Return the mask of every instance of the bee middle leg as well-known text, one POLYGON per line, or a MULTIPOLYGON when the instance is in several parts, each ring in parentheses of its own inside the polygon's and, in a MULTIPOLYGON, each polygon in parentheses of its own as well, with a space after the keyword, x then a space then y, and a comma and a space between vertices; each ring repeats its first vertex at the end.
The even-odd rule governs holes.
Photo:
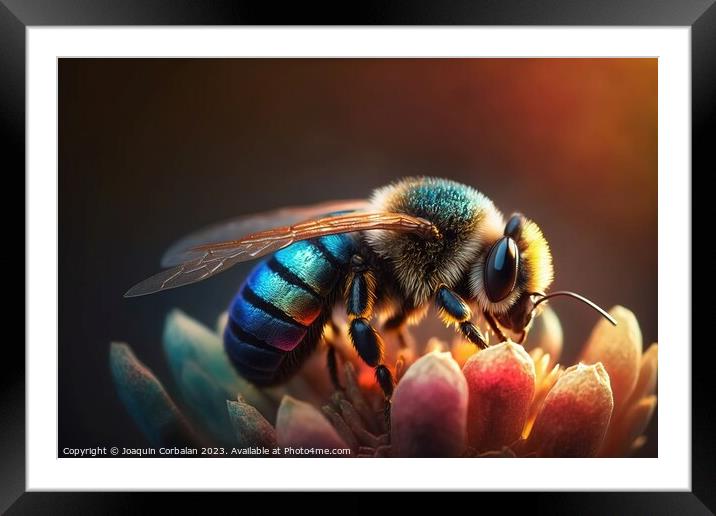
POLYGON ((376 283, 375 276, 360 255, 354 255, 351 261, 351 272, 345 290, 345 304, 350 322, 349 327, 349 335, 352 342, 361 359, 370 366, 375 368, 376 379, 383 392, 388 403, 393 393, 394 381, 391 371, 383 364, 383 341, 380 335, 370 322, 373 316, 376 293, 376 283))
POLYGON ((440 315, 444 322, 449 325, 455 325, 466 339, 476 345, 482 350, 488 347, 487 341, 475 324, 471 322, 472 312, 469 306, 462 298, 462 297, 443 284, 437 290, 435 300, 440 315))

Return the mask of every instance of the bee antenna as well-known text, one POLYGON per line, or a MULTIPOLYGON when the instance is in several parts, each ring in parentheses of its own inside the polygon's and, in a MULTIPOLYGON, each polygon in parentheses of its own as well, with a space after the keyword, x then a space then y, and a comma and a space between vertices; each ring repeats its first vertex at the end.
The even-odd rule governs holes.
POLYGON ((567 296, 578 300, 589 306, 609 321, 612 325, 617 326, 617 321, 603 309, 593 302, 585 297, 570 291, 557 291, 546 295, 540 292, 531 293, 540 297, 533 306, 533 310, 540 304, 554 297, 561 296, 567 296))

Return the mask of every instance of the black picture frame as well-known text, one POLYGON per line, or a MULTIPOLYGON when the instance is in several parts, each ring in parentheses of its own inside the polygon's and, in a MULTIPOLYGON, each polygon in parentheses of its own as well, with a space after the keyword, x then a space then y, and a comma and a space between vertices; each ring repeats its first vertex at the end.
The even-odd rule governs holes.
MULTIPOLYGON (((259 2, 168 0, 120 0, 98 2, 91 0, 0 0, 0 108, 4 177, 25 177, 25 28, 38 25, 356 25, 551 25, 690 26, 692 42, 692 181, 716 169, 712 142, 707 135, 713 133, 716 116, 716 7, 713 0, 555 0, 528 2, 522 0, 430 2, 419 1, 389 2, 361 2, 349 10, 344 2, 327 9, 302 4, 259 2)), ((712 438, 715 417, 713 389, 710 385, 712 344, 707 340, 694 338, 692 349, 692 492, 601 493, 580 493, 530 494, 528 498, 513 495, 500 503, 529 503, 531 507, 545 509, 552 513, 589 513, 707 514, 716 511, 716 446, 712 438)), ((139 494, 25 493, 25 353, 22 347, 6 342, 0 380, 0 510, 13 514, 36 513, 85 513, 134 512, 145 507, 139 494)), ((714 302, 700 303, 696 298, 682 302, 692 302, 692 321, 709 321, 714 302)), ((693 217, 692 234, 701 234, 708 221, 707 217, 693 217)), ((700 269, 697 262, 709 260, 708 256, 693 254, 693 270, 713 269, 713 264, 705 263, 700 269)), ((185 496, 163 496, 161 503, 178 502, 185 505, 185 496)), ((685 334, 685 345, 690 345, 690 335, 685 334)), ((363 494, 360 504, 368 504, 363 494)))

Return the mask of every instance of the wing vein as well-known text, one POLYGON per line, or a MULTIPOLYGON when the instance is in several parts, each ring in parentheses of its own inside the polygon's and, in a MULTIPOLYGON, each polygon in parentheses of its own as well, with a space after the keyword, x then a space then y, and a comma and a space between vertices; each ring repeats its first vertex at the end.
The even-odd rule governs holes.
POLYGON ((134 286, 124 295, 130 297, 148 294, 197 282, 203 280, 228 269, 237 263, 261 257, 286 247, 298 241, 319 238, 325 236, 375 230, 382 230, 408 232, 426 238, 441 238, 437 228, 427 220, 400 213, 366 212, 354 212, 299 222, 288 226, 257 232, 238 239, 197 245, 185 252, 187 259, 174 267, 161 272, 134 286))

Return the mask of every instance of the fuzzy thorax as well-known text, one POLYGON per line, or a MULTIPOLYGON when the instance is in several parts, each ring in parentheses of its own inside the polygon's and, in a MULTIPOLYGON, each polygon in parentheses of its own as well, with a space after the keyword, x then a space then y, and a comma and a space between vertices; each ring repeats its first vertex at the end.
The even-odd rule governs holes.
POLYGON ((418 307, 428 302, 440 284, 453 288, 465 277, 476 258, 484 249, 484 242, 493 241, 500 235, 504 227, 502 216, 489 198, 469 186, 443 179, 418 177, 405 179, 376 190, 371 200, 371 210, 404 213, 423 218, 433 223, 440 232, 440 238, 428 239, 416 235, 385 230, 369 231, 364 234, 365 241, 374 252, 388 261, 404 297, 408 304, 418 307))

